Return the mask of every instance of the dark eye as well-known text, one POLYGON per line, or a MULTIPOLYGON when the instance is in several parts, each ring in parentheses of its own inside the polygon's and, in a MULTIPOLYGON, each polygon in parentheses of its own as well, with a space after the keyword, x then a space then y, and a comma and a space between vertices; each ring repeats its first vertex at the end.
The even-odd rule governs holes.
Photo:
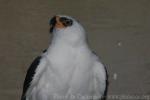
POLYGON ((74 23, 73 22, 72 20, 65 17, 61 17, 60 19, 60 23, 61 21, 63 25, 66 26, 70 26, 74 23))

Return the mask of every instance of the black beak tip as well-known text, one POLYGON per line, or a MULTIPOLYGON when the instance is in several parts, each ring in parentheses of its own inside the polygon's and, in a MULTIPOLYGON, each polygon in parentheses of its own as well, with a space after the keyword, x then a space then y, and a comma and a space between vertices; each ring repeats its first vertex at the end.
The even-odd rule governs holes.
POLYGON ((50 33, 52 33, 56 23, 56 16, 55 16, 51 18, 49 22, 50 27, 50 31, 49 29, 50 33))

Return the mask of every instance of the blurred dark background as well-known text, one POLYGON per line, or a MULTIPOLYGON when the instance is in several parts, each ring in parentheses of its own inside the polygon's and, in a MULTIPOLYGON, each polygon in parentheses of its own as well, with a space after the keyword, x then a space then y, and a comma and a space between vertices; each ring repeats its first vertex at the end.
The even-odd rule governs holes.
POLYGON ((40 55, 43 50, 48 47, 50 40, 51 35, 49 33, 49 19, 54 15, 59 14, 63 14, 67 15, 72 16, 80 21, 83 25, 88 34, 88 36, 91 48, 100 56, 102 61, 107 67, 109 75, 109 80, 110 82, 108 94, 111 95, 150 95, 150 27, 150 0, 0 0, 0 100, 19 100, 21 95, 23 82, 25 77, 26 71, 30 64, 36 56, 40 55))

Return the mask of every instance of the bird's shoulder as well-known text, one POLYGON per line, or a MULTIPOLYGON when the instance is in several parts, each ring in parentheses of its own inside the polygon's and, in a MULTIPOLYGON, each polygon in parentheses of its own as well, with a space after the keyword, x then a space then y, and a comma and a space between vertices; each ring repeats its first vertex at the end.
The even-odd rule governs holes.
POLYGON ((108 75, 107 72, 107 68, 106 67, 99 56, 93 51, 92 51, 94 58, 94 68, 96 73, 100 74, 100 72, 106 76, 104 76, 107 80, 108 75))

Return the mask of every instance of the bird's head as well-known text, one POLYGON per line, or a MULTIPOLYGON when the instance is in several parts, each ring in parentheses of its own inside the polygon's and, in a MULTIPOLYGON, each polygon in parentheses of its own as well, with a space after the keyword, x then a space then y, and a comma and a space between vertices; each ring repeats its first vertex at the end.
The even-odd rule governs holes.
POLYGON ((50 27, 50 33, 54 34, 53 35, 53 37, 52 41, 56 41, 54 40, 58 41, 57 40, 62 42, 62 43, 64 42, 72 44, 81 44, 82 41, 82 43, 86 42, 86 34, 83 27, 82 26, 78 21, 71 17, 63 15, 57 15, 53 17, 52 17, 49 23, 50 27))
POLYGON ((64 31, 67 32, 68 31, 69 32, 71 30, 78 30, 83 31, 83 27, 80 25, 78 21, 77 21, 73 18, 69 16, 61 15, 57 15, 51 18, 49 23, 50 27, 50 33, 54 33, 56 31, 62 31, 60 32, 64 31))

